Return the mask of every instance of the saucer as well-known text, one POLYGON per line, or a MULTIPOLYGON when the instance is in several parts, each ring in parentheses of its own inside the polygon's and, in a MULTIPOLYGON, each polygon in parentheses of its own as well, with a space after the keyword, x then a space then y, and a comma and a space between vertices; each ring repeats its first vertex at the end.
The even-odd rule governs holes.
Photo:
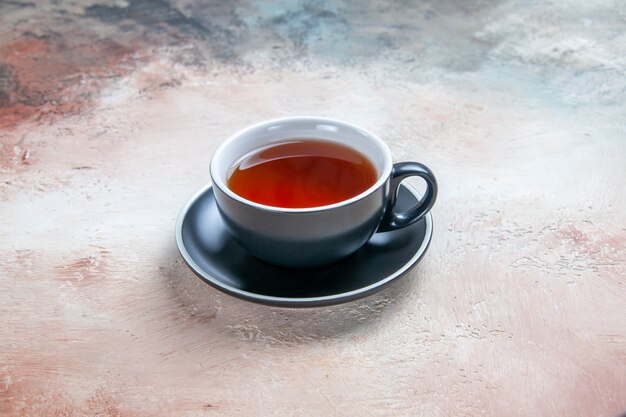
MULTIPOLYGON (((305 307, 324 306, 342 303, 364 297, 378 291, 400 277, 420 260, 428 247, 432 234, 432 216, 428 212, 424 218, 410 226, 390 232, 377 233, 356 253, 334 264, 318 268, 306 269, 292 269, 272 265, 259 260, 251 255, 233 240, 224 225, 217 208, 211 183, 194 194, 179 214, 176 225, 176 242, 182 257, 193 272, 204 281, 222 291, 239 298, 263 304, 286 307, 305 307)), ((399 188, 396 206, 398 210, 403 210, 415 204, 419 198, 418 192, 403 183, 399 188)))

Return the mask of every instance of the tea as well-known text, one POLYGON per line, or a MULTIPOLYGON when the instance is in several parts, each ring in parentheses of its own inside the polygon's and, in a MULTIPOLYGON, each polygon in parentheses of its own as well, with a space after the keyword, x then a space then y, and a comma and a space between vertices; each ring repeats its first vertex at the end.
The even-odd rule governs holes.
POLYGON ((287 208, 307 208, 327 205, 339 202, 355 196, 366 190, 376 182, 377 174, 373 164, 363 155, 351 148, 335 142, 309 139, 297 139, 261 148, 242 157, 231 170, 227 185, 232 191, 244 198, 265 205, 287 208))

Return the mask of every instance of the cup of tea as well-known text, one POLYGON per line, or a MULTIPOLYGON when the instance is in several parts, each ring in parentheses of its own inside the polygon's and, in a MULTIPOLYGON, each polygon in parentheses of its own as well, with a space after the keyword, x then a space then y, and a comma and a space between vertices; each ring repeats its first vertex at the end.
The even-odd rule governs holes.
POLYGON ((218 209, 227 229, 236 241, 254 256, 268 263, 286 267, 317 267, 337 261, 355 252, 367 242, 375 232, 382 233, 409 226, 423 217, 433 207, 437 194, 437 182, 431 170, 419 162, 393 163, 390 150, 383 140, 364 129, 342 121, 315 117, 289 117, 267 121, 245 128, 229 138, 218 147, 210 160, 210 173, 218 209), (399 212, 394 208, 400 181, 410 176, 422 177, 426 184, 425 194, 413 207, 399 212))

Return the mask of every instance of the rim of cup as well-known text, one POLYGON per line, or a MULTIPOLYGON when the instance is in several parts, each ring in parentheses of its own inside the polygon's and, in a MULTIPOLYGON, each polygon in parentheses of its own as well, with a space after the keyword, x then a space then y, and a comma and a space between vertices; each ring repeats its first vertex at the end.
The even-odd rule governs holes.
MULTIPOLYGON (((390 149, 386 143, 376 135, 367 130, 350 123, 330 118, 311 116, 292 116, 267 120, 247 127, 235 133, 218 146, 211 159, 209 170, 213 185, 217 187, 231 198, 249 206, 268 211, 291 213, 303 213, 329 210, 355 203, 369 195, 384 184, 391 174, 393 162, 390 149), (383 156, 383 166, 382 171, 377 170, 378 176, 376 182, 366 190, 355 196, 329 205, 300 208, 289 208, 266 205, 255 202, 242 197, 230 190, 219 171, 224 163, 228 164, 227 172, 235 161, 220 161, 221 154, 239 138, 250 131, 263 129, 279 123, 300 121, 325 123, 339 125, 355 131, 376 143, 383 156)), ((362 152, 354 146, 347 145, 357 151, 362 152)), ((310 139, 316 139, 313 135, 310 139)), ((372 163, 371 158, 366 156, 372 163)), ((251 148, 248 152, 255 150, 251 148)))

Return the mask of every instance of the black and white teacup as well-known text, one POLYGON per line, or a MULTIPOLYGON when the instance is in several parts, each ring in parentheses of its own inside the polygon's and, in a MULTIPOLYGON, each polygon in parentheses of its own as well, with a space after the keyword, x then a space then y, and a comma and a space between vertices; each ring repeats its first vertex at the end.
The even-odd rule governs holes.
POLYGON ((210 172, 218 209, 228 230, 236 241, 256 257, 269 263, 289 267, 315 267, 334 262, 355 252, 367 242, 375 232, 386 232, 405 227, 421 219, 433 207, 437 194, 437 184, 434 174, 425 166, 416 162, 404 162, 393 164, 390 150, 383 140, 366 130, 345 122, 325 118, 311 117, 290 117, 263 122, 244 129, 230 137, 217 148, 210 162, 210 172), (262 147, 295 139, 302 140, 329 140, 347 146, 361 153, 372 163, 377 174, 376 182, 365 191, 351 198, 329 205, 306 208, 283 208, 260 204, 241 197, 228 188, 227 183, 232 167, 242 156, 262 147), (410 209, 400 212, 394 210, 399 185, 402 180, 410 176, 420 176, 426 183, 426 191, 420 201, 410 209))

